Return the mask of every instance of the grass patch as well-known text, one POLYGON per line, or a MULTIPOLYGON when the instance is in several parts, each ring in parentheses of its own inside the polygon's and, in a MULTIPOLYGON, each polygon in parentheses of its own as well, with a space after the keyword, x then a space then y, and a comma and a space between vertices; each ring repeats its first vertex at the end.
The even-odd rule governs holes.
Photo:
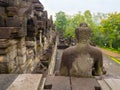
MULTIPOLYGON (((102 48, 115 53, 120 54, 120 51, 117 50, 113 48, 101 47, 102 48)), ((114 57, 110 56, 108 57, 110 58, 118 64, 120 64, 120 60, 114 57)))
POLYGON ((101 47, 103 48, 110 51, 120 54, 120 51, 117 50, 113 48, 101 47))
POLYGON ((112 60, 119 64, 120 64, 120 60, 113 57, 109 56, 112 60))

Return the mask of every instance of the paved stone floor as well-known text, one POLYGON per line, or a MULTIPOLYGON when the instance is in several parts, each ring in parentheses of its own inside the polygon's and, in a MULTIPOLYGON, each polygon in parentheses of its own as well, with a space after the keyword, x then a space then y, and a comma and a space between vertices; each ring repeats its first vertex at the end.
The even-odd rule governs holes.
POLYGON ((6 90, 11 84, 18 76, 18 74, 0 74, 0 90, 6 90))

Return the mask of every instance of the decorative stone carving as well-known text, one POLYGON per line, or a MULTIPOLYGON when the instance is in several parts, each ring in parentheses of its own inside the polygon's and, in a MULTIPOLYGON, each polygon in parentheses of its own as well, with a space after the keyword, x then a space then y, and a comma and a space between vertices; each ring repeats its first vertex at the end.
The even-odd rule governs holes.
MULTIPOLYGON (((50 28, 53 27, 53 23, 50 24, 49 28, 47 26, 48 22, 47 24, 48 19, 47 12, 48 11, 44 11, 44 7, 43 6, 40 2, 39 0, 0 0, 0 73, 29 73, 34 72, 34 71, 37 67, 37 65, 42 65, 40 60, 43 54, 43 51, 45 51, 49 49, 50 46, 51 48, 51 43, 53 43, 52 45, 54 48, 54 43, 55 33, 56 32, 52 31, 53 33, 48 33, 51 32, 51 30, 50 28)), ((51 57, 49 54, 49 60, 51 57)), ((52 50, 51 52, 50 54, 52 54, 52 50)), ((49 53, 48 51, 47 54, 49 53)))

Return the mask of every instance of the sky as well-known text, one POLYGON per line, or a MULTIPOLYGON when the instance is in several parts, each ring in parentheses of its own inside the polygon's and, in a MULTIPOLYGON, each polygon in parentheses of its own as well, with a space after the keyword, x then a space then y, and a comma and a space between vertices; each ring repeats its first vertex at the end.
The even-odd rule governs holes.
POLYGON ((120 0, 40 0, 40 1, 44 6, 45 10, 49 11, 48 12, 49 17, 51 15, 53 15, 54 19, 55 17, 55 13, 60 12, 58 11, 63 11, 67 14, 72 15, 78 13, 79 11, 81 12, 85 12, 83 11, 89 10, 94 13, 100 12, 103 13, 109 13, 116 12, 120 12, 120 0))

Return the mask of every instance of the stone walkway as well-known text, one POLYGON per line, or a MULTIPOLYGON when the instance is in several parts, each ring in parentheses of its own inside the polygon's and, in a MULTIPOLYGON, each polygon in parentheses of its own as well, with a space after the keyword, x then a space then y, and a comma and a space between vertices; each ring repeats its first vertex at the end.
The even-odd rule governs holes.
POLYGON ((39 88, 39 86, 42 80, 42 74, 19 74, 19 75, 14 81, 7 89, 8 90, 38 90, 39 88))
POLYGON ((18 76, 18 74, 0 74, 0 90, 6 90, 14 81, 18 76))
POLYGON ((43 75, 41 74, 0 74, 0 90, 42 90, 40 88, 42 87, 42 83, 43 75))

